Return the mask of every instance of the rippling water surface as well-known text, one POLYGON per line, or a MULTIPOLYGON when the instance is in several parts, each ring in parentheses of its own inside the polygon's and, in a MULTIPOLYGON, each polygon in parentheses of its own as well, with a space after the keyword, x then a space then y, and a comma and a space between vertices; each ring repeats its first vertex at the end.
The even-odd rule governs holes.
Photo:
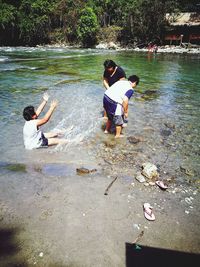
POLYGON ((112 59, 124 68, 128 76, 136 73, 141 79, 134 98, 130 102, 130 113, 128 126, 126 130, 126 135, 143 135, 146 139, 146 146, 153 151, 157 150, 159 154, 161 144, 167 139, 168 145, 175 147, 174 152, 180 160, 187 159, 194 170, 199 168, 199 158, 200 104, 200 78, 199 56, 173 55, 158 54, 154 56, 143 53, 94 50, 71 49, 63 48, 21 48, 1 47, 0 52, 0 114, 1 138, 0 142, 1 150, 0 162, 31 162, 35 156, 39 162, 39 157, 47 161, 53 153, 54 161, 59 158, 61 152, 65 152, 66 159, 71 160, 81 159, 94 152, 97 144, 101 142, 102 134, 102 99, 104 91, 102 84, 103 63, 106 58, 112 59), (52 98, 58 99, 59 104, 49 123, 44 126, 44 131, 59 129, 66 129, 65 137, 69 139, 69 145, 32 152, 24 150, 22 136, 22 130, 24 122, 22 115, 22 111, 24 107, 31 104, 37 106, 40 102, 42 95, 46 90, 52 98), (165 124, 172 124, 176 131, 169 136, 165 124), (154 130, 149 132, 148 127, 154 130))

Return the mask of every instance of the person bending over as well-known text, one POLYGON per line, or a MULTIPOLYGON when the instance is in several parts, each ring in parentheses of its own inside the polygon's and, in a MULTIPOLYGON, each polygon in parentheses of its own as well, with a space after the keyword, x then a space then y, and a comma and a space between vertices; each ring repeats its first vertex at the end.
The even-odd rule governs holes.
POLYGON ((58 133, 52 133, 54 132, 47 133, 43 133, 40 129, 40 127, 48 122, 54 111, 57 106, 58 102, 55 100, 51 102, 49 110, 47 112, 43 118, 39 119, 38 117, 43 110, 48 101, 49 97, 47 93, 44 93, 42 102, 39 106, 35 112, 35 110, 33 106, 28 106, 24 108, 23 112, 23 116, 26 121, 23 128, 23 133, 24 145, 26 149, 32 149, 36 148, 47 147, 53 145, 68 143, 66 139, 62 139, 56 138, 58 135, 58 133))
POLYGON ((121 137, 122 126, 124 122, 124 117, 127 118, 128 116, 128 102, 134 92, 133 88, 135 88, 139 83, 139 77, 135 75, 133 75, 128 78, 128 80, 122 80, 115 83, 108 89, 105 91, 103 100, 103 104, 104 108, 106 111, 108 118, 106 125, 105 133, 108 133, 111 127, 112 123, 115 125, 116 129, 116 133, 115 138, 121 137))

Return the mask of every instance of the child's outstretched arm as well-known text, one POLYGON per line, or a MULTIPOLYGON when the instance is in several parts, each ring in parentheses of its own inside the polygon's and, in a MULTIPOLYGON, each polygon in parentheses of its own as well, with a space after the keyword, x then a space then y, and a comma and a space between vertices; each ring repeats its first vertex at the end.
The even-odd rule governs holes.
POLYGON ((42 119, 37 119, 37 126, 40 126, 48 122, 51 116, 58 104, 58 102, 59 101, 55 100, 51 102, 50 107, 46 114, 45 115, 42 119))
POLYGON ((43 96, 43 100, 39 106, 36 111, 36 114, 38 117, 43 110, 47 102, 48 102, 49 96, 47 93, 44 93, 43 96))

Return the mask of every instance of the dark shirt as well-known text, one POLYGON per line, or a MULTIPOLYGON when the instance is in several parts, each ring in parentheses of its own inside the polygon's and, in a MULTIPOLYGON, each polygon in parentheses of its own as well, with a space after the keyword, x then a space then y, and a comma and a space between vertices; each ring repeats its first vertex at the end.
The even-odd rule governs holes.
POLYGON ((103 77, 107 79, 109 86, 111 86, 116 82, 122 78, 126 78, 126 75, 123 69, 119 66, 118 65, 116 71, 113 76, 105 70, 104 73, 103 77))

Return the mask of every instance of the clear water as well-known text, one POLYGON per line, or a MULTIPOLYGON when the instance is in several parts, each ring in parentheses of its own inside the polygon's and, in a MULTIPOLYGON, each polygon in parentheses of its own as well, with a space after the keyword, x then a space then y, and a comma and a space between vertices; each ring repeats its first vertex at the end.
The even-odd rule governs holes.
POLYGON ((141 78, 135 97, 131 99, 129 113, 130 113, 128 126, 126 130, 126 135, 143 135, 146 140, 144 146, 155 161, 166 156, 167 150, 162 149, 162 130, 166 130, 165 123, 170 123, 174 125, 176 130, 169 137, 167 141, 171 146, 177 148, 170 152, 179 161, 180 166, 185 159, 194 172, 199 175, 199 161, 200 103, 200 55, 170 55, 158 54, 154 56, 150 56, 145 53, 137 53, 130 51, 112 51, 72 49, 66 48, 32 48, 24 47, 20 48, 2 47, 0 51, 0 120, 1 134, 0 145, 1 149, 0 162, 17 163, 38 162, 45 161, 56 162, 84 160, 96 154, 96 150, 104 137, 102 131, 102 99, 104 91, 102 84, 103 63, 106 58, 112 59, 124 68, 128 76, 136 73, 141 78), (22 109, 28 105, 38 106, 45 90, 53 98, 58 99, 59 104, 49 123, 43 127, 44 131, 59 129, 66 129, 65 137, 69 140, 69 144, 48 149, 33 151, 26 151, 23 146, 22 131, 24 120, 22 116, 22 109), (153 94, 149 96, 143 93, 147 90, 154 90, 153 94), (148 132, 148 127, 154 128, 152 132, 148 132))

